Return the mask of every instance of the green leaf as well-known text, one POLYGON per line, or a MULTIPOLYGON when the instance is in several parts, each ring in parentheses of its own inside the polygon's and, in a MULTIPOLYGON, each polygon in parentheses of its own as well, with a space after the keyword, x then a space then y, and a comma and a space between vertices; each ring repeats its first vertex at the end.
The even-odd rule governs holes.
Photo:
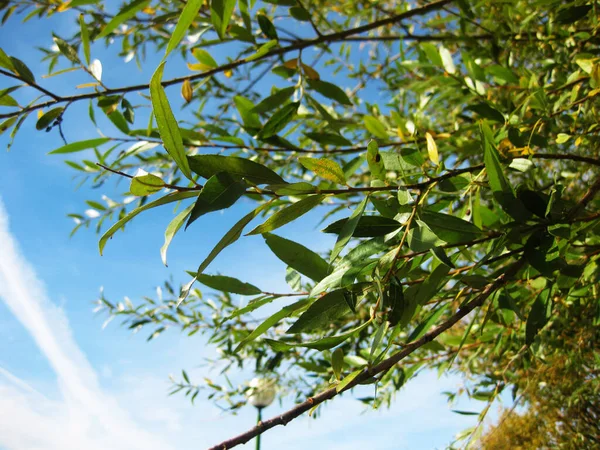
POLYGON ((450 244, 454 244, 473 240, 481 236, 482 232, 478 227, 471 223, 452 215, 427 210, 423 210, 419 215, 420 219, 427 224, 434 233, 441 239, 450 244))
POLYGON ((213 289, 226 292, 242 295, 257 295, 262 293, 262 290, 251 284, 243 282, 235 278, 225 276, 201 274, 196 276, 197 281, 213 289))
POLYGON ((269 96, 264 99, 253 108, 253 112, 261 114, 272 110, 280 106, 284 103, 295 93, 296 87, 294 86, 281 89, 277 91, 273 94, 269 96))
POLYGON ((319 255, 298 243, 292 241, 269 233, 263 235, 268 246, 278 258, 288 265, 302 274, 316 281, 319 281, 327 276, 329 269, 328 263, 319 256, 319 255))
POLYGON ((387 331, 389 326, 389 321, 383 321, 379 326, 376 331, 375 336, 372 343, 369 356, 369 362, 372 363, 376 351, 382 342, 383 338, 387 331))
POLYGON ((326 294, 313 302, 309 307, 286 332, 290 334, 315 331, 326 327, 340 317, 351 311, 345 297, 347 291, 343 289, 339 289, 326 294))
POLYGON ((191 212, 194 205, 190 205, 182 211, 170 222, 165 231, 165 240, 163 245, 160 250, 161 258, 164 265, 167 266, 167 251, 170 244, 172 240, 175 235, 183 225, 187 218, 191 212))
POLYGON ((278 44, 278 40, 272 40, 260 46, 254 54, 247 57, 245 61, 252 61, 262 57, 268 54, 270 50, 278 44))
POLYGON ((19 59, 11 56, 10 58, 12 65, 14 69, 13 71, 29 84, 35 84, 35 78, 33 74, 26 64, 19 59))
MULTIPOLYGON (((353 234, 354 237, 370 237, 383 236, 398 229, 401 225, 398 221, 382 216, 362 216, 358 221, 353 234)), ((349 219, 345 218, 346 219, 341 219, 331 224, 321 231, 327 233, 340 234, 344 226, 349 219)))
POLYGON ((332 368, 335 376, 338 381, 341 379, 342 370, 344 362, 344 353, 342 348, 338 348, 332 353, 331 360, 332 368))
POLYGON ((200 9, 204 2, 203 0, 188 0, 185 4, 182 12, 177 21, 176 29, 172 33, 167 46, 165 57, 169 55, 170 52, 178 46, 192 23, 197 17, 200 9))
POLYGON ((234 102, 239 113, 242 119, 244 126, 248 131, 249 133, 253 134, 261 128, 262 128, 262 124, 259 117, 254 111, 254 104, 248 99, 242 96, 238 95, 234 97, 234 102))
POLYGON ((346 184, 346 180, 342 169, 337 162, 324 158, 318 158, 300 157, 299 161, 301 165, 315 173, 322 178, 332 181, 339 184, 346 184))
POLYGON ((120 25, 126 21, 132 18, 139 12, 145 8, 150 4, 150 0, 136 0, 126 5, 121 9, 117 15, 112 18, 102 31, 95 39, 101 39, 107 36, 120 25))
POLYGON ((380 120, 375 117, 371 116, 364 116, 364 122, 366 127, 369 132, 376 137, 383 139, 388 139, 389 137, 385 126, 380 120))
POLYGON ((265 320, 245 338, 242 340, 234 351, 236 353, 246 344, 254 340, 258 337, 263 334, 278 323, 283 319, 290 316, 296 311, 304 307, 308 303, 309 299, 304 299, 285 307, 265 320))
POLYGON ((97 147, 106 143, 110 141, 110 138, 98 138, 76 142, 63 146, 48 153, 49 154, 64 154, 77 152, 88 149, 97 147))
POLYGON ((199 48, 194 48, 192 51, 192 55, 198 60, 202 67, 202 70, 210 70, 218 67, 217 63, 214 59, 206 50, 199 48))
POLYGON ((311 15, 303 8, 296 6, 292 6, 289 10, 290 15, 297 20, 302 21, 310 21, 311 19, 311 15))
POLYGON ((367 150, 367 157, 366 157, 370 172, 371 172, 371 177, 378 180, 385 181, 386 176, 386 172, 383 160, 379 151, 379 147, 376 141, 372 140, 368 143, 367 150))
POLYGON ((262 296, 264 297, 259 297, 248 302, 248 305, 242 308, 238 308, 228 316, 222 320, 222 324, 234 318, 253 311, 263 306, 272 302, 281 297, 271 296, 262 296))
POLYGON ((226 31, 236 5, 236 0, 211 0, 210 4, 211 14, 211 21, 217 33, 221 39, 225 38, 226 31))
POLYGON ((438 320, 441 316, 446 310, 449 305, 445 304, 432 311, 419 325, 417 325, 406 341, 408 343, 418 339, 424 335, 432 326, 436 324, 438 320))
POLYGON ((557 14, 556 18, 556 22, 564 25, 573 23, 586 17, 589 12, 593 6, 590 4, 584 4, 586 5, 571 6, 563 9, 557 14))
POLYGON ((284 129, 295 117, 300 104, 300 102, 292 102, 274 113, 265 124, 257 135, 257 139, 265 139, 275 135, 284 129))
POLYGON ((333 100, 343 105, 349 106, 353 105, 346 93, 338 86, 334 84, 324 81, 318 80, 309 80, 308 83, 309 87, 325 97, 333 100))
POLYGON ((248 235, 262 234, 276 229, 295 220, 308 212, 321 203, 326 196, 324 195, 311 195, 283 209, 278 211, 267 219, 264 223, 258 226, 248 233, 248 235))
POLYGON ((197 274, 201 274, 218 255, 222 250, 235 242, 241 237, 244 227, 264 209, 265 205, 262 205, 249 213, 237 222, 223 237, 211 251, 207 258, 202 262, 197 270, 197 274))
POLYGON ((39 118, 36 124, 36 129, 41 130, 45 129, 49 126, 63 113, 64 109, 63 107, 58 107, 48 111, 39 118))
POLYGON ((267 38, 273 40, 277 40, 278 36, 277 32, 272 22, 266 16, 262 14, 257 14, 257 20, 260 28, 267 38))
POLYGON ((497 122, 501 123, 505 123, 505 119, 503 114, 499 110, 487 103, 482 102, 467 107, 466 110, 472 111, 476 113, 483 118, 491 120, 497 122))
POLYGON ((420 44, 420 47, 427 56, 427 57, 433 65, 439 67, 443 67, 443 62, 439 52, 437 48, 434 44, 427 42, 420 44))
POLYGON ((338 236, 338 238, 335 244, 330 257, 330 263, 333 263, 350 240, 354 233, 358 224, 358 223, 362 216, 369 198, 367 195, 356 208, 351 215, 343 225, 338 236))
POLYGON ((333 133, 317 132, 308 132, 304 133, 306 137, 318 143, 323 145, 344 146, 351 146, 352 142, 342 136, 333 133))
POLYGON ((84 14, 80 14, 79 19, 80 27, 80 31, 81 41, 83 49, 84 57, 87 65, 89 65, 91 61, 90 42, 88 29, 88 25, 85 22, 84 18, 84 14))
POLYGON ((341 382, 337 384, 336 388, 336 392, 340 393, 342 391, 358 376, 362 373, 362 369, 360 369, 353 372, 344 378, 341 382))
POLYGON ((315 341, 296 343, 291 343, 266 339, 265 341, 274 349, 281 349, 275 351, 287 351, 295 347, 309 348, 321 351, 330 349, 339 345, 349 338, 366 328, 371 323, 371 319, 363 324, 342 334, 326 337, 315 341))
POLYGON ((10 71, 15 72, 15 68, 11 59, 0 47, 0 67, 4 68, 10 71))
POLYGON ((53 39, 55 43, 58 47, 60 52, 68 59, 72 62, 78 64, 82 64, 77 54, 77 50, 61 38, 54 36, 53 39))
POLYGON ((418 220, 416 222, 417 226, 410 229, 407 236, 407 241, 409 246, 412 251, 419 252, 427 251, 437 246, 444 244, 445 242, 437 236, 425 222, 418 220))
POLYGON ((18 102, 11 96, 10 97, 9 93, 17 89, 19 87, 15 87, 13 88, 9 88, 0 90, 0 106, 15 107, 19 106, 18 102))
POLYGON ((197 155, 188 158, 189 164, 193 172, 204 178, 209 178, 220 172, 226 172, 237 177, 244 178, 257 185, 266 184, 285 184, 285 182, 279 175, 268 168, 260 164, 245 158, 231 156, 213 155, 197 155))
POLYGON ((528 316, 526 326, 526 344, 531 345, 539 331, 545 326, 551 316, 553 304, 551 293, 552 289, 544 289, 537 297, 528 316))
POLYGON ((514 191, 510 182, 504 173, 500 162, 499 155, 494 143, 493 133, 489 127, 485 122, 480 122, 480 130, 484 155, 484 160, 490 186, 494 192, 501 192, 511 194, 514 196, 514 191))
POLYGON ((270 185, 266 188, 274 192, 278 195, 290 195, 294 196, 315 193, 317 192, 317 188, 309 183, 303 182, 297 182, 299 183, 294 183, 278 185, 270 185))
POLYGON ((161 178, 156 176, 152 174, 147 173, 140 169, 139 173, 131 180, 130 187, 130 194, 137 196, 145 196, 153 194, 163 189, 165 184, 161 178))
POLYGON ((228 172, 220 172, 209 178, 199 195, 196 201, 186 225, 186 229, 197 219, 207 213, 228 208, 234 204, 245 192, 247 186, 245 182, 233 177, 228 172))
POLYGON ((178 201, 197 196, 199 193, 192 191, 188 191, 186 192, 177 192, 169 194, 152 202, 144 204, 143 206, 138 207, 122 218, 103 234, 99 242, 99 250, 101 255, 108 239, 112 237, 116 231, 117 231, 136 216, 142 212, 155 207, 178 201))
POLYGON ((165 148, 183 174, 191 180, 192 176, 186 154, 178 124, 173 114, 163 87, 161 83, 165 63, 162 62, 153 75, 150 84, 150 91, 154 115, 156 119, 159 132, 165 148))

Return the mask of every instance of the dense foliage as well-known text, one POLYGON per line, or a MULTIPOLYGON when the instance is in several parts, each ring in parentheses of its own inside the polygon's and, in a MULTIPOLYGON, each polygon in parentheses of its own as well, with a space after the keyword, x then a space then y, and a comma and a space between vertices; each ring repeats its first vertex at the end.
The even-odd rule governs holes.
MULTIPOLYGON (((95 226, 101 233, 100 252, 128 234, 117 233, 134 217, 152 208, 177 205, 177 211, 166 230, 162 261, 175 234, 206 219, 201 216, 236 205, 252 205, 189 274, 190 281, 180 288, 166 282, 159 298, 117 303, 102 296, 98 307, 155 337, 170 327, 206 335, 224 364, 222 380, 193 380, 184 372, 173 388, 194 398, 201 392, 233 411, 244 404, 247 385, 230 383, 227 377, 246 369, 277 379, 281 394, 296 398, 298 407, 227 443, 227 449, 277 424, 283 424, 359 383, 377 383, 376 395, 361 400, 375 406, 392 403, 394 394, 418 371, 428 368, 465 374, 465 393, 483 402, 480 424, 495 398, 510 388, 536 408, 559 401, 532 387, 546 381, 548 364, 584 375, 571 395, 575 409, 582 407, 598 377, 597 334, 591 336, 599 321, 600 167, 597 99, 600 92, 598 14, 596 2, 544 0, 398 2, 394 1, 256 0, 134 0, 113 11, 98 0, 4 0, 4 20, 48 20, 56 14, 67 14, 79 25, 72 35, 55 36, 53 50, 39 48, 52 76, 71 77, 74 70, 88 79, 78 86, 84 93, 51 93, 18 56, 0 52, 0 73, 7 88, 0 91, 1 129, 13 139, 27 118, 40 130, 68 136, 69 127, 85 128, 82 104, 89 110, 89 137, 49 151, 62 156, 83 181, 100 187, 112 179, 131 179, 124 197, 91 199, 84 214, 72 214, 77 228, 95 226), (212 260, 246 234, 263 236, 265 252, 272 252, 287 265, 288 293, 277 293, 209 270, 212 260), (151 78, 138 85, 107 88, 102 80, 102 63, 93 56, 102 49, 145 67, 147 55, 165 54, 151 78), (285 226, 312 211, 323 216, 324 232, 336 236, 335 246, 324 255, 281 236, 285 226), (589 342, 589 357, 580 358, 580 346, 571 334, 589 342), (236 295, 252 297, 239 309, 236 295), (221 293, 205 295, 199 285, 221 293)), ((481 425, 460 435, 464 442, 478 443, 481 425)), ((561 413, 586 415, 566 407, 561 413)))

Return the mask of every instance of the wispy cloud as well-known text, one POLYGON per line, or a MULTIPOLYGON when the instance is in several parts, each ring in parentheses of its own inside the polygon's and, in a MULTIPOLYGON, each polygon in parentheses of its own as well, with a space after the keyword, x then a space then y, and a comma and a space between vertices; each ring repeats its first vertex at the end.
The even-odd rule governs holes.
POLYGON ((33 269, 20 252, 17 244, 9 229, 8 216, 0 200, 0 298, 28 332, 54 371, 62 398, 58 400, 51 400, 36 391, 24 381, 0 367, 0 448, 53 450, 76 449, 170 449, 170 445, 152 433, 141 428, 117 402, 114 398, 103 392, 98 383, 96 374, 72 336, 68 321, 62 310, 49 300, 42 282, 37 278, 33 269))

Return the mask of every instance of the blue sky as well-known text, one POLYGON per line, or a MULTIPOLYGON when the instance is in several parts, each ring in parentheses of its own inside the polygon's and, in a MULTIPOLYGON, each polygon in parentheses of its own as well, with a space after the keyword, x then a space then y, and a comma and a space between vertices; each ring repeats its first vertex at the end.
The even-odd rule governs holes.
MULTIPOLYGON (((167 396, 169 374, 185 369, 193 377, 211 376, 210 368, 198 367, 203 358, 215 354, 200 335, 188 338, 173 331, 148 344, 145 335, 134 335, 114 322, 102 330, 103 318, 93 315, 92 303, 102 285, 109 299, 147 295, 172 274, 180 281, 184 270, 193 269, 229 226, 239 218, 249 205, 238 205, 224 212, 205 217, 176 238, 169 251, 170 267, 163 267, 159 255, 164 229, 172 216, 169 207, 142 215, 109 243, 103 257, 98 256, 97 235, 85 229, 69 239, 72 222, 65 214, 84 210, 84 200, 99 198, 102 193, 116 198, 126 185, 103 187, 94 191, 87 186, 77 189, 72 172, 59 157, 45 155, 62 144, 57 133, 37 132, 32 117, 23 126, 11 151, 0 154, 0 365, 0 449, 200 449, 246 430, 255 420, 253 409, 248 405, 236 416, 226 415, 200 396, 193 407, 183 396, 167 396)), ((440 392, 458 387, 459 379, 426 373, 411 382, 390 410, 369 411, 347 394, 327 404, 318 420, 303 417, 284 428, 273 429, 263 437, 263 448, 316 449, 401 449, 444 448, 456 433, 474 423, 474 418, 453 414, 440 392)), ((42 85, 61 94, 72 93, 75 84, 89 80, 79 74, 42 80, 46 67, 39 64, 40 54, 32 48, 52 46, 51 30, 68 36, 75 25, 71 14, 58 14, 48 21, 31 20, 25 25, 13 20, 0 29, 1 48, 27 62, 42 85)), ((246 237, 225 251, 210 268, 211 273, 221 272, 270 289, 287 291, 283 278, 285 267, 268 250, 260 237, 246 237)), ((93 46, 92 55, 104 63, 103 81, 110 86, 147 82, 158 60, 150 58, 141 72, 133 62, 127 64, 100 46, 93 46)), ((68 142, 99 136, 88 120, 78 121, 78 115, 85 114, 87 103, 70 108, 65 118, 68 142)), ((333 243, 312 227, 290 225, 281 234, 322 251, 333 243)), ((291 405, 267 408, 265 416, 273 415, 291 405)), ((461 409, 479 409, 483 404, 462 404, 461 409)), ((173 74, 177 63, 170 63, 165 77, 173 74)), ((9 137, 0 136, 0 146, 5 148, 9 137)), ((173 98, 180 98, 176 88, 169 91, 173 98)), ((0 78, 0 88, 13 85, 0 78)), ((103 131, 110 127, 101 121, 103 131)))

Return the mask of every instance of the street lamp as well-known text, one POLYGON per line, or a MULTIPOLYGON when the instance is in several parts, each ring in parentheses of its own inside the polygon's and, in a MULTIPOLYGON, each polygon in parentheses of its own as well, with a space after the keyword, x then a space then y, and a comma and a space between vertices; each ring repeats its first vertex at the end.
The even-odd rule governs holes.
MULTIPOLYGON (((273 379, 265 378, 253 378, 249 384, 250 388, 248 392, 248 400, 250 404, 257 408, 257 424, 260 424, 262 417, 262 409, 270 405, 273 401, 275 397, 276 391, 275 381, 273 379)), ((260 450, 260 441, 261 435, 259 434, 256 438, 256 450, 260 450)))

